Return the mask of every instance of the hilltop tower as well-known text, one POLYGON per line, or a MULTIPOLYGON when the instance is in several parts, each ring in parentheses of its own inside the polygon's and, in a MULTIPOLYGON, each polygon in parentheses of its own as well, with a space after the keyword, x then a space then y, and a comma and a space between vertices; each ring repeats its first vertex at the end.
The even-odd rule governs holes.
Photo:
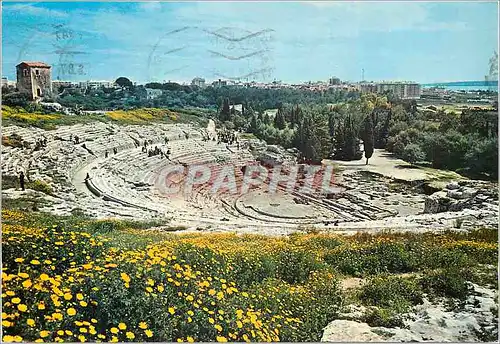
POLYGON ((52 92, 51 73, 51 66, 42 62, 24 62, 24 61, 16 66, 17 76, 17 87, 20 92, 29 94, 31 100, 35 100, 44 97, 51 96, 52 92))

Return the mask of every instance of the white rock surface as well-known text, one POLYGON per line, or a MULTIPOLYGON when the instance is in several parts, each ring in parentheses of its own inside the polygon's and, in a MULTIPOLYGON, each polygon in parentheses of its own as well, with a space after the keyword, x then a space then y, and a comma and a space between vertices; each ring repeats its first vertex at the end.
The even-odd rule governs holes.
POLYGON ((321 340, 323 342, 379 342, 384 341, 385 338, 373 332, 371 327, 365 323, 348 320, 335 320, 328 325, 324 330, 321 340))
MULTIPOLYGON (((350 320, 334 320, 326 327, 321 341, 356 341, 360 342, 369 341, 406 342, 410 341, 451 342, 475 342, 482 341, 482 338, 478 338, 478 333, 485 332, 498 338, 498 296, 495 290, 486 288, 471 283, 474 290, 473 295, 469 296, 464 307, 455 311, 449 310, 442 304, 431 304, 426 298, 422 305, 415 306, 412 312, 404 317, 405 328, 370 327, 368 324, 350 320)), ((355 315, 361 319, 358 307, 348 307, 348 313, 341 316, 355 315)))

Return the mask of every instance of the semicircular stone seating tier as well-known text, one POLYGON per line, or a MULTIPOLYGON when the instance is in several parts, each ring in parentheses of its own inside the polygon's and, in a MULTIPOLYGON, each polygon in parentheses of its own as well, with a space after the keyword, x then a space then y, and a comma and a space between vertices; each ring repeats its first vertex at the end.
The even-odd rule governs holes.
MULTIPOLYGON (((223 188, 213 195, 212 184, 226 164, 234 165, 237 188, 241 189, 243 174, 238 167, 255 160, 248 150, 231 147, 211 141, 203 141, 199 130, 189 125, 173 125, 161 124, 145 126, 133 125, 123 126, 107 123, 93 123, 61 127, 48 132, 38 128, 4 127, 3 135, 17 134, 32 145, 43 136, 48 139, 47 145, 39 150, 3 146, 2 152, 2 173, 16 175, 21 170, 27 172, 32 179, 40 179, 51 182, 57 195, 68 201, 67 208, 79 207, 92 214, 100 215, 104 214, 137 217, 147 217, 150 213, 165 214, 174 211, 177 216, 184 219, 200 217, 219 221, 220 219, 258 221, 265 223, 304 223, 303 219, 277 215, 246 205, 240 200, 241 196, 223 188), (212 174, 208 183, 194 186, 190 194, 183 194, 183 188, 178 195, 166 195, 156 186, 164 168, 174 164, 194 165, 204 164, 210 167, 212 174), (150 156, 142 151, 144 141, 148 141, 147 149, 158 147, 164 152, 171 150, 170 160, 157 155, 150 156), (79 136, 80 141, 77 145, 71 140, 79 136), (89 181, 83 182, 87 172, 90 177, 89 181), (113 149, 119 150, 115 155, 113 149), (165 138, 169 141, 166 145, 165 138)), ((317 198, 310 192, 295 192, 294 196, 309 200, 315 207, 328 209, 346 221, 357 221, 370 218, 369 213, 375 213, 378 209, 370 209, 317 198), (353 209, 361 215, 352 215, 353 209)))

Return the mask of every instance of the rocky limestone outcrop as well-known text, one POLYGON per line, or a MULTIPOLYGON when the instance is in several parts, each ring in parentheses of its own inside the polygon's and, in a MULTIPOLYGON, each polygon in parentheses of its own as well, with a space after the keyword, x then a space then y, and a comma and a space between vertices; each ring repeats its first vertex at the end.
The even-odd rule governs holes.
POLYGON ((385 337, 379 335, 374 332, 372 327, 365 323, 362 323, 350 320, 335 320, 328 325, 324 330, 321 340, 323 342, 381 342, 385 340, 385 337))
POLYGON ((424 213, 437 213, 451 211, 459 211, 468 208, 474 209, 480 206, 484 203, 492 203, 498 205, 498 192, 495 186, 491 185, 488 183, 477 181, 461 181, 459 182, 452 182, 446 185, 444 189, 436 192, 429 196, 427 196, 425 200, 424 213))
MULTIPOLYGON (((405 328, 372 327, 360 320, 335 320, 325 327, 321 342, 339 342, 346 341, 365 342, 407 342, 412 341, 423 342, 427 341, 436 342, 461 342, 494 341, 498 339, 498 316, 497 294, 494 290, 481 287, 471 283, 474 292, 466 301, 465 306, 456 310, 448 310, 444 303, 434 304, 425 299, 423 304, 415 307, 411 313, 405 315, 404 320, 405 328)), ((358 314, 358 319, 363 318, 361 307, 350 311, 350 315, 358 314)))

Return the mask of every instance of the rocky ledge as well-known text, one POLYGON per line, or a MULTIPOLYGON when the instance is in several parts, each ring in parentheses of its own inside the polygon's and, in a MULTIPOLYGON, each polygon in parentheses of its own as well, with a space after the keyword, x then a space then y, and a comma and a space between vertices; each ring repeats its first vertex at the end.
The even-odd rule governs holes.
POLYGON ((478 181, 460 181, 447 184, 445 188, 432 194, 425 199, 425 204, 424 213, 437 213, 451 211, 460 211, 467 208, 470 209, 477 209, 480 207, 494 207, 498 208, 498 189, 490 183, 478 181))
POLYGON ((497 300, 498 296, 495 290, 484 288, 471 283, 475 291, 467 300, 464 306, 454 310, 447 309, 444 302, 433 304, 425 299, 423 304, 415 307, 411 313, 405 315, 404 328, 371 327, 366 323, 355 320, 361 319, 366 310, 363 306, 356 307, 348 314, 340 315, 350 320, 335 320, 325 327, 321 342, 343 342, 347 341, 358 342, 468 342, 498 341, 498 309, 497 300))

